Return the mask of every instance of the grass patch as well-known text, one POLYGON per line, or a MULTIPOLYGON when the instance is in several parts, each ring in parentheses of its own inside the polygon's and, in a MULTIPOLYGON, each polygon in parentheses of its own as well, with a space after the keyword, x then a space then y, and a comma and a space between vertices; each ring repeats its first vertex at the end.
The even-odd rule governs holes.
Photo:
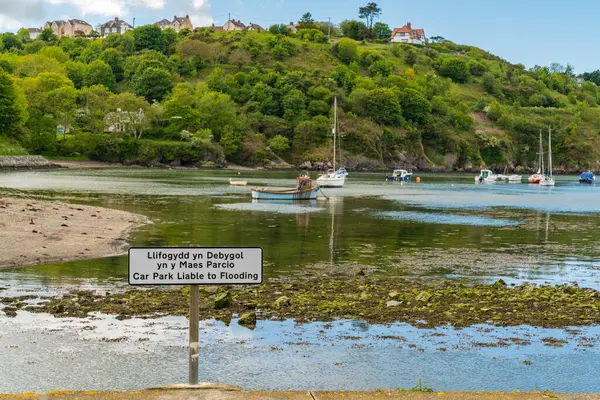
POLYGON ((28 155, 28 152, 23 148, 15 141, 12 139, 4 137, 0 137, 0 156, 13 156, 28 155))

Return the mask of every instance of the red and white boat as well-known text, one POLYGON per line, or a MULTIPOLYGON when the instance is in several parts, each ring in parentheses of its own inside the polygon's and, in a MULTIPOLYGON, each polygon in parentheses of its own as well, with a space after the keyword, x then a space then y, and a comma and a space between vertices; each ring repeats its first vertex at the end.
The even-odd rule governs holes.
POLYGON ((540 145, 538 163, 539 161, 539 168, 536 174, 534 174, 528 177, 528 183, 531 184, 540 184, 540 183, 544 178, 544 172, 543 149, 542 134, 540 130, 540 145))

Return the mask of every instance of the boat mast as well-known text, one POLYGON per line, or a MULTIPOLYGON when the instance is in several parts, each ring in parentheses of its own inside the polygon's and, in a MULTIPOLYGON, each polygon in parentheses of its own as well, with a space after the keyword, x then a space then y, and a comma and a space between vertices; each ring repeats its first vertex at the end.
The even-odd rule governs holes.
POLYGON ((333 170, 336 171, 336 143, 337 123, 337 97, 335 97, 334 102, 334 120, 332 132, 333 132, 333 141, 334 139, 333 146, 334 153, 333 156, 333 170))
POLYGON ((543 148, 542 133, 540 129, 540 167, 542 177, 544 174, 544 163, 543 152, 543 148))
POLYGON ((551 127, 549 127, 549 177, 552 177, 552 155, 551 138, 551 127))

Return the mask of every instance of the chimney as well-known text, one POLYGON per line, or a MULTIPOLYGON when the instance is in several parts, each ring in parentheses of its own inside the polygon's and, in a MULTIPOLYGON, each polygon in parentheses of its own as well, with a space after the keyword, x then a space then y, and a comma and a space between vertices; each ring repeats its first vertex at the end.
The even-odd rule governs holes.
POLYGON ((177 18, 176 14, 174 17, 175 21, 177 18))
POLYGON ((412 30, 412 26, 410 22, 407 22, 407 26, 409 30, 412 30))
POLYGON ((114 21, 115 20, 117 23, 118 21, 118 17, 115 17, 114 21))
POLYGON ((189 14, 186 14, 186 19, 189 19, 189 14))

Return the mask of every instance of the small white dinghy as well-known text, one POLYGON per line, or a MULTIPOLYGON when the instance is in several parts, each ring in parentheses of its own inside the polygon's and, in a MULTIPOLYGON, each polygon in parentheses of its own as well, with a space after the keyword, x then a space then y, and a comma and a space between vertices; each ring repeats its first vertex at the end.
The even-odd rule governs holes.
POLYGON ((243 187, 247 186, 247 181, 234 181, 231 177, 230 180, 230 185, 233 186, 238 186, 243 187))

